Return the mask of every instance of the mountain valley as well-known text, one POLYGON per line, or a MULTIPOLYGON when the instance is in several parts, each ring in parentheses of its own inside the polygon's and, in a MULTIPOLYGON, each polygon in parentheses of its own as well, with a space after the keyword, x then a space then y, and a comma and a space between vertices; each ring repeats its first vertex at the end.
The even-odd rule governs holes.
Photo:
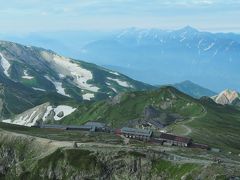
POLYGON ((240 180, 240 26, 239 22, 240 12, 240 1, 232 0, 156 0, 152 1, 126 0, 77 0, 73 1, 59 0, 11 0, 1 1, 0 8, 0 176, 0 180, 240 180))
POLYGON ((49 50, 35 47, 30 47, 10 42, 0 42, 0 59, 0 106, 1 114, 0 131, 1 135, 0 144, 0 178, 25 179, 49 179, 90 178, 116 179, 128 177, 132 179, 157 179, 161 177, 168 179, 210 179, 211 175, 215 174, 215 179, 222 178, 238 177, 240 164, 238 160, 240 155, 239 144, 240 111, 237 106, 238 92, 227 90, 218 95, 214 92, 189 81, 171 85, 157 87, 136 81, 120 73, 92 64, 63 57, 49 50), (149 128, 156 134, 164 132, 178 136, 192 139, 197 145, 210 147, 209 149, 169 146, 151 142, 145 142, 117 135, 115 131, 122 127, 137 128, 149 128), (88 122, 105 124, 111 129, 106 132, 90 132, 75 130, 66 130, 62 127, 67 126, 74 128, 85 127, 88 122), (68 174, 63 173, 63 168, 68 168, 68 174), (40 125, 49 125, 50 129, 40 125), (221 152, 213 152, 217 148, 221 152), (173 168, 174 172, 170 172, 173 168))

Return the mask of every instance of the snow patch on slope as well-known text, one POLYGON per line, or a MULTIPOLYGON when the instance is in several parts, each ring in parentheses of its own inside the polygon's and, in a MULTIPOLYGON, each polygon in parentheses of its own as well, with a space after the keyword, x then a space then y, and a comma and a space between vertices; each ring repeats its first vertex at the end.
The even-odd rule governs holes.
POLYGON ((58 121, 74 112, 77 109, 70 106, 64 105, 60 105, 56 107, 50 106, 49 102, 44 104, 40 105, 26 111, 14 117, 16 118, 12 119, 7 119, 2 121, 2 122, 20 125, 27 126, 33 126, 37 124, 37 122, 43 122, 49 120, 49 117, 50 119, 58 121), (53 116, 51 118, 50 113, 50 112, 54 112, 53 116), (62 116, 60 117, 57 115, 61 114, 62 116))
POLYGON ((109 80, 117 82, 120 86, 129 88, 132 87, 128 82, 117 79, 112 78, 108 77, 106 78, 109 79, 109 80))
POLYGON ((24 79, 29 79, 30 80, 34 78, 34 77, 29 75, 27 71, 28 70, 24 70, 23 74, 24 73, 25 74, 21 77, 24 79))
POLYGON ((58 82, 51 79, 50 77, 46 76, 45 76, 47 79, 53 83, 57 91, 57 93, 58 93, 65 96, 69 97, 71 96, 67 94, 66 95, 65 90, 62 85, 62 82, 58 82))
POLYGON ((75 83, 79 88, 94 92, 98 92, 99 88, 93 85, 88 83, 88 81, 93 79, 93 77, 92 72, 88 70, 83 68, 77 63, 68 58, 54 54, 50 54, 50 53, 43 51, 42 52, 42 56, 55 67, 57 71, 61 73, 61 77, 62 75, 66 76, 70 76, 75 80, 73 80, 75 83))
POLYGON ((50 113, 53 108, 52 106, 47 106, 45 113, 46 114, 44 114, 42 119, 44 120, 42 121, 46 121, 50 113))
POLYGON ((206 51, 212 48, 215 44, 216 43, 211 43, 208 47, 203 50, 206 51))
POLYGON ((50 106, 49 105, 46 109, 46 111, 43 117, 43 121, 46 121, 48 118, 50 113, 53 112, 54 112, 54 116, 53 119, 57 121, 60 120, 74 112, 77 109, 70 106, 64 105, 60 105, 56 107, 50 106), (58 116, 62 111, 63 115, 63 116, 60 117, 58 116))
POLYGON ((111 83, 107 82, 106 84, 108 85, 110 89, 112 89, 116 94, 117 92, 117 90, 113 87, 112 87, 111 83))
POLYGON ((116 93, 117 93, 117 90, 113 87, 109 87, 116 93))
POLYGON ((180 40, 180 42, 183 42, 186 38, 187 37, 182 37, 180 40))
POLYGON ((15 118, 11 120, 12 119, 3 120, 3 122, 8 123, 20 125, 27 126, 31 126, 36 125, 37 122, 41 120, 44 114, 49 103, 45 103, 45 104, 40 105, 26 111, 16 116, 15 117, 15 118))
POLYGON ((33 87, 32 88, 32 89, 40 91, 45 91, 47 90, 39 88, 33 87))
POLYGON ((39 115, 36 116, 36 112, 38 111, 33 111, 31 114, 27 115, 23 116, 25 115, 19 117, 19 119, 16 119, 14 122, 14 124, 29 126, 31 126, 35 125, 35 124, 38 119, 39 115))
POLYGON ((82 96, 84 100, 90 100, 96 96, 92 93, 87 93, 83 95, 82 96))
POLYGON ((65 78, 65 75, 64 75, 60 73, 59 76, 61 79, 65 78))
POLYGON ((3 55, 1 54, 3 53, 0 53, 1 61, 1 65, 4 70, 4 74, 8 77, 10 76, 8 72, 9 69, 11 65, 7 59, 5 59, 3 55))
POLYGON ((115 75, 119 76, 121 75, 117 72, 109 71, 110 73, 115 75))
POLYGON ((215 50, 214 54, 213 55, 214 58, 217 54, 218 52, 218 50, 215 50))
POLYGON ((184 41, 186 38, 187 31, 186 31, 182 33, 181 32, 180 38, 181 36, 180 42, 184 41))
POLYGON ((65 96, 69 97, 71 96, 67 94, 66 95, 65 90, 62 86, 62 82, 59 82, 53 81, 54 86, 55 85, 57 92, 58 93, 65 96))
POLYGON ((53 109, 55 113, 54 120, 58 121, 59 120, 60 120, 74 112, 74 111, 77 109, 69 106, 64 105, 60 105, 53 109), (57 115, 61 112, 63 112, 63 116, 61 117, 60 117, 57 115))

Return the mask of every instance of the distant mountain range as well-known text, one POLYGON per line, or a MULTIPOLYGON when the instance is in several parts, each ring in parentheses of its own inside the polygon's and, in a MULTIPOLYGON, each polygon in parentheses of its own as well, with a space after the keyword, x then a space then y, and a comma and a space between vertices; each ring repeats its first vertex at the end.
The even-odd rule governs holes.
POLYGON ((202 32, 189 26, 178 30, 170 31, 155 29, 143 29, 131 28, 116 32, 100 40, 93 41, 82 47, 79 56, 82 59, 87 59, 96 63, 111 67, 115 70, 122 72, 131 77, 152 84, 164 84, 180 82, 187 79, 202 85, 216 91, 220 91, 223 89, 230 88, 240 90, 240 76, 238 68, 240 65, 240 35, 229 33, 216 33, 202 32))
POLYGON ((189 95, 190 96, 197 98, 202 98, 200 97, 206 96, 211 97, 217 94, 217 93, 214 92, 206 88, 200 86, 192 82, 187 80, 188 81, 182 81, 184 82, 174 84, 173 86, 179 90, 180 91, 184 93, 189 95))
POLYGON ((134 79, 151 84, 173 84, 187 80, 191 81, 218 92, 228 88, 240 91, 240 81, 238 69, 240 63, 238 60, 240 56, 240 35, 232 33, 215 33, 203 32, 189 26, 176 30, 146 29, 131 28, 109 32, 84 31, 41 33, 34 33, 23 35, 12 35, 0 34, 0 38, 26 44, 48 48, 53 50, 63 55, 92 62, 97 64, 122 73, 134 79))

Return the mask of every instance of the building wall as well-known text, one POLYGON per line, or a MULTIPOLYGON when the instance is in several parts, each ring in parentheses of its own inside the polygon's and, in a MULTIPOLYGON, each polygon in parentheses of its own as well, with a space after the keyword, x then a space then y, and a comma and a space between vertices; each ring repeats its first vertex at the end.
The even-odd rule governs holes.
POLYGON ((184 147, 188 147, 189 145, 188 144, 183 142, 170 140, 164 139, 158 139, 164 141, 164 144, 168 145, 172 145, 184 147))
POLYGON ((124 136, 128 138, 136 139, 143 140, 150 140, 150 137, 146 136, 142 136, 128 133, 123 133, 124 136))

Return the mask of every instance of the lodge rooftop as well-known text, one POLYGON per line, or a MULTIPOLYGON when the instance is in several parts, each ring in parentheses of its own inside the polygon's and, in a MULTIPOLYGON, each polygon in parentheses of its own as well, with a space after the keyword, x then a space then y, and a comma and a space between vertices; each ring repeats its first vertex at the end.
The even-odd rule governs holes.
POLYGON ((178 136, 170 134, 165 133, 161 133, 160 135, 160 139, 164 139, 169 140, 180 142, 187 143, 191 142, 191 138, 178 136))
POLYGON ((122 133, 128 134, 132 134, 142 136, 146 136, 150 137, 152 135, 152 131, 151 130, 139 129, 131 128, 127 127, 123 127, 121 130, 122 133))

